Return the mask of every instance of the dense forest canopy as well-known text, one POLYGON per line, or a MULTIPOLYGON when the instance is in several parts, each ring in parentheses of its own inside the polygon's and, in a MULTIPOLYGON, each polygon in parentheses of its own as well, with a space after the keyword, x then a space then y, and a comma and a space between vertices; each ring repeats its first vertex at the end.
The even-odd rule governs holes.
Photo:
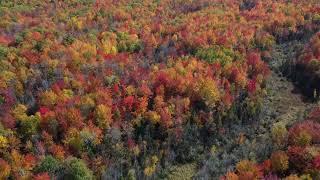
POLYGON ((297 71, 293 73, 305 89, 307 95, 314 99, 319 98, 320 40, 319 30, 320 20, 320 3, 316 0, 113 0, 53 0, 49 1, 29 0, 0 0, 0 179, 150 179, 170 178, 170 168, 178 165, 197 163, 193 178, 223 178, 228 180, 272 178, 307 179, 320 177, 319 123, 319 109, 314 110, 306 121, 288 128, 278 125, 271 130, 278 151, 270 152, 270 159, 256 162, 245 159, 239 162, 232 162, 232 167, 220 167, 220 174, 204 162, 207 156, 211 156, 222 149, 215 145, 228 130, 226 125, 234 122, 253 123, 259 119, 264 99, 268 94, 268 79, 271 71, 268 65, 274 45, 293 40, 301 40, 313 34, 291 64, 297 71))

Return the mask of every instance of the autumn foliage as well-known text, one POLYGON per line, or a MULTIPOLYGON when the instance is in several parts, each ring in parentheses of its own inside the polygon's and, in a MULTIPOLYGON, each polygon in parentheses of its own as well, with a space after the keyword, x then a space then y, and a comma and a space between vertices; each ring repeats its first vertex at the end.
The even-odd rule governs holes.
MULTIPOLYGON (((284 143, 288 145, 282 150, 276 150, 271 154, 270 159, 266 160, 262 163, 258 163, 250 162, 250 163, 246 160, 239 162, 237 166, 245 166, 242 164, 255 164, 251 165, 248 171, 256 171, 258 168, 262 177, 266 178, 270 178, 270 174, 272 174, 272 177, 278 179, 317 179, 320 177, 319 170, 319 157, 320 153, 318 145, 319 143, 319 132, 318 128, 319 124, 319 108, 315 108, 304 121, 298 122, 288 129, 288 138, 286 143, 284 143), (266 162, 270 162, 268 166, 266 166, 266 162)), ((222 178, 227 179, 232 175, 234 179, 234 177, 241 179, 242 173, 237 169, 236 173, 230 172, 222 178)), ((248 179, 253 179, 251 174, 244 177, 248 179)))
MULTIPOLYGON (((250 8, 243 7, 243 1, 229 0, 202 0, 198 1, 166 0, 162 1, 100 0, 40 1, 36 0, 22 1, 24 0, 10 1, 5 0, 0 3, 0 179, 104 179, 156 178, 163 168, 172 164, 176 161, 188 161, 182 148, 178 146, 183 140, 187 125, 191 124, 199 130, 207 128, 203 137, 214 136, 223 122, 230 120, 228 115, 237 111, 238 104, 244 102, 248 104, 245 114, 253 115, 257 110, 265 93, 265 84, 270 71, 262 58, 268 53, 276 40, 289 38, 302 32, 315 30, 320 20, 320 7, 311 1, 258 1, 250 8)), ((291 130, 289 136, 294 136, 290 142, 299 148, 319 141, 318 133, 313 131, 319 125, 311 123, 291 130), (310 134, 301 131, 305 126, 310 129, 310 134)), ((251 162, 243 161, 237 165, 237 172, 228 174, 229 178, 242 177, 258 178, 262 177, 261 169, 251 162)), ((282 153, 278 153, 274 155, 276 161, 279 157, 281 162, 272 161, 274 171, 286 171, 288 158, 282 153)), ((306 54, 308 63, 320 57, 318 35, 312 41, 311 51, 306 54)), ((310 159, 310 166, 319 168, 319 156, 310 159)), ((289 156, 289 163, 294 159, 305 158, 296 155, 294 149, 289 156)))

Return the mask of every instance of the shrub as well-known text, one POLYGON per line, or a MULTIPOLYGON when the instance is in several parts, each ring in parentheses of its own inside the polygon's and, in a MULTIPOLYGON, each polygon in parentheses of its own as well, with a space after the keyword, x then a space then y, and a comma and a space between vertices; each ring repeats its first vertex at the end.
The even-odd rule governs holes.
POLYGON ((122 32, 118 32, 120 33, 117 33, 117 39, 118 43, 117 48, 119 51, 120 52, 136 52, 140 50, 142 46, 141 43, 136 35, 130 35, 126 33, 122 32))
POLYGON ((25 119, 20 120, 18 123, 18 128, 19 126, 18 132, 25 138, 29 138, 33 135, 34 135, 38 132, 40 124, 40 117, 38 114, 36 115, 27 116, 25 119))
POLYGON ((8 146, 8 139, 4 136, 0 135, 0 149, 3 150, 1 149, 6 149, 8 146))
POLYGON ((296 145, 304 147, 310 145, 312 141, 312 136, 306 131, 304 130, 300 132, 293 137, 292 141, 294 145, 296 145))
POLYGON ((239 174, 239 179, 256 179, 260 178, 262 174, 257 166, 252 162, 248 160, 243 160, 238 163, 237 162, 236 168, 238 176, 239 174))
POLYGON ((83 149, 85 144, 84 143, 82 138, 81 138, 79 130, 75 128, 70 128, 67 132, 65 137, 64 141, 63 141, 65 145, 66 145, 72 150, 77 153, 80 153, 83 149))
POLYGON ((212 46, 212 47, 204 49, 200 48, 201 49, 196 50, 195 56, 209 63, 213 63, 218 62, 223 65, 228 63, 232 62, 235 57, 236 57, 235 52, 231 49, 226 48, 221 46, 212 46))
POLYGON ((151 158, 147 159, 147 163, 146 161, 147 166, 144 170, 145 177, 146 176, 152 176, 156 170, 157 165, 158 161, 158 157, 156 156, 152 156, 151 158))
POLYGON ((101 104, 97 106, 95 110, 95 122, 97 126, 103 129, 105 129, 109 127, 112 121, 112 113, 110 107, 108 107, 102 104, 101 104))
POLYGON ((69 46, 73 44, 75 40, 75 38, 71 35, 67 35, 63 38, 63 42, 62 42, 65 46, 69 46))
POLYGON ((286 180, 301 180, 298 176, 293 174, 294 175, 289 175, 289 176, 284 179, 286 180))
POLYGON ((278 172, 283 172, 287 170, 289 166, 289 161, 288 161, 289 159, 286 153, 282 151, 276 151, 278 152, 273 152, 271 156, 271 163, 273 171, 278 172))
POLYGON ((56 105, 58 96, 51 90, 47 91, 45 91, 41 96, 41 101, 42 105, 47 106, 52 106, 56 105))
POLYGON ((21 121, 27 118, 26 111, 27 111, 27 107, 26 106, 22 104, 18 104, 12 111, 12 113, 15 119, 21 121))
POLYGON ((9 176, 11 171, 11 167, 10 166, 6 161, 1 158, 0 159, 0 179, 7 179, 9 176))
POLYGON ((5 59, 8 53, 8 48, 5 47, 0 45, 0 61, 3 60, 4 60, 4 57, 5 59))
POLYGON ((275 43, 275 38, 271 35, 270 34, 265 32, 260 32, 262 33, 257 33, 256 35, 255 42, 258 48, 260 48, 262 50, 270 50, 270 48, 272 48, 275 43))
POLYGON ((5 102, 5 96, 4 98, 1 94, 0 97, 0 105, 4 104, 5 102))
POLYGON ((320 132, 317 130, 320 128, 320 124, 316 122, 307 120, 293 126, 289 131, 289 143, 295 145, 299 145, 310 144, 310 140, 313 143, 319 143, 320 141, 320 132))
POLYGON ((41 174, 36 174, 38 175, 34 176, 34 180, 51 180, 51 179, 48 173, 39 173, 41 174))
POLYGON ((60 162, 53 157, 49 155, 50 156, 45 156, 43 160, 36 166, 34 171, 37 173, 43 173, 47 172, 48 173, 52 176, 56 175, 58 171, 60 168, 60 162))
POLYGON ((227 180, 239 180, 239 179, 238 175, 232 172, 228 172, 225 177, 224 179, 227 180))
POLYGON ((276 144, 277 145, 281 147, 281 146, 285 145, 287 139, 287 135, 288 133, 286 127, 282 124, 274 124, 271 130, 272 138, 273 140, 276 144))
POLYGON ((63 166, 62 173, 61 177, 64 179, 81 180, 92 180, 94 179, 93 172, 89 169, 87 168, 86 164, 82 160, 72 157, 69 158, 64 161, 63 166))
POLYGON ((199 95, 204 102, 210 107, 214 107, 220 98, 220 93, 216 83, 214 80, 207 78, 209 79, 200 80, 199 84, 198 85, 199 91, 199 95))
POLYGON ((290 146, 287 151, 288 156, 290 161, 290 166, 291 164, 292 168, 302 171, 307 168, 312 164, 312 160, 313 158, 307 152, 305 148, 304 147, 294 146, 290 146))

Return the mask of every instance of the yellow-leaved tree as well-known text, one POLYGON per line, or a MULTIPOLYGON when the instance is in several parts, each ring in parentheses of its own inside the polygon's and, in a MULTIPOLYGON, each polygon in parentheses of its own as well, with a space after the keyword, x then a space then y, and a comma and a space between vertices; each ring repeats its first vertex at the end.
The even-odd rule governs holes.
POLYGON ((101 45, 102 49, 105 54, 116 54, 118 52, 117 47, 117 35, 115 33, 109 32, 103 32, 101 35, 102 39, 101 37, 101 45))
POLYGON ((200 80, 197 85, 197 92, 201 98, 205 103, 207 106, 212 107, 216 106, 217 101, 218 102, 220 98, 220 94, 219 89, 216 83, 213 79, 209 78, 205 78, 200 80))
POLYGON ((105 129, 109 127, 112 121, 112 112, 111 108, 105 105, 101 104, 97 106, 95 110, 95 121, 96 125, 100 128, 105 129))

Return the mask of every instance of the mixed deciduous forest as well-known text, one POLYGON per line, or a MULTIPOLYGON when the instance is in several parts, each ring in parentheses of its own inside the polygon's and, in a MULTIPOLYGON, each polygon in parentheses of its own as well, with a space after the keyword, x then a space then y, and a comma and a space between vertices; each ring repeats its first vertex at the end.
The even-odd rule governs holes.
POLYGON ((320 58, 320 0, 0 0, 0 180, 44 180, 147 179, 164 179, 271 180, 305 180, 320 179, 320 58))

